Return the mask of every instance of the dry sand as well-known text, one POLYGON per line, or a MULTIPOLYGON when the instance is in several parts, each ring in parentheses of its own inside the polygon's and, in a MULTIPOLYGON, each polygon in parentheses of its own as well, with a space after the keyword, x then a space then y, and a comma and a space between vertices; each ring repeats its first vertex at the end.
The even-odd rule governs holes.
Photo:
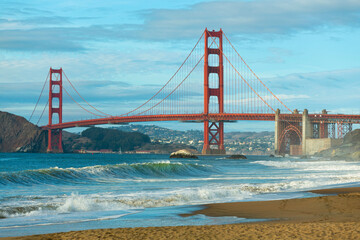
POLYGON ((252 218, 261 219, 268 218, 277 220, 266 222, 250 223, 226 225, 204 226, 160 227, 136 228, 102 229, 40 235, 10 238, 3 239, 84 239, 88 240, 97 239, 344 239, 360 239, 360 188, 340 188, 342 189, 322 190, 316 190, 311 192, 325 194, 334 194, 341 193, 338 195, 309 198, 254 202, 224 203, 205 205, 204 209, 185 216, 197 214, 203 214, 209 216, 236 216, 244 218, 252 218))
POLYGON ((340 223, 291 223, 241 224, 225 225, 203 226, 164 227, 134 228, 104 229, 79 231, 80 232, 72 232, 30 236, 17 238, 6 238, 11 239, 47 240, 50 239, 73 240, 114 239, 122 239, 126 240, 135 239, 143 240, 148 239, 162 240, 183 239, 196 239, 200 240, 207 239, 217 239, 221 240, 234 239, 340 239, 344 240, 351 239, 360 239, 360 222, 342 222, 340 223))

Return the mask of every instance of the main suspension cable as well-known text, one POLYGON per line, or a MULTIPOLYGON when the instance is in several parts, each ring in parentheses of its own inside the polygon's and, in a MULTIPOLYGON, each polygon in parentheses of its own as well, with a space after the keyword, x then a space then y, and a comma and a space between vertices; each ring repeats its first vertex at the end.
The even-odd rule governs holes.
MULTIPOLYGON (((275 110, 260 96, 251 86, 243 77, 233 65, 227 57, 219 47, 219 46, 216 42, 214 38, 214 37, 211 36, 209 32, 208 32, 210 37, 211 37, 213 42, 215 42, 215 43, 220 50, 222 54, 226 59, 232 67, 237 73, 241 78, 249 87, 265 104, 275 112, 275 110)), ((206 29, 205 31, 207 31, 206 29)))
POLYGON ((71 86, 80 97, 80 98, 92 108, 98 112, 101 113, 106 116, 111 117, 112 117, 112 115, 105 113, 99 110, 86 101, 80 94, 76 89, 68 78, 65 72, 63 71, 64 74, 67 80, 70 84, 71 86))
POLYGON ((229 43, 230 45, 240 58, 242 61, 251 72, 264 87, 279 101, 288 111, 292 112, 276 95, 267 87, 255 73, 245 61, 237 51, 230 41, 227 37, 225 33, 223 33, 223 34, 229 43))
POLYGON ((203 55, 192 69, 187 75, 168 95, 156 104, 150 108, 142 112, 137 114, 137 115, 141 115, 141 114, 150 110, 157 106, 165 100, 177 90, 175 89, 178 89, 190 75, 196 68, 200 62, 201 62, 204 57, 204 55, 203 55))
MULTIPOLYGON (((135 115, 140 115, 152 109, 157 106, 172 95, 185 81, 196 68, 202 60, 204 58, 205 54, 204 53, 195 65, 191 70, 179 84, 164 98, 156 104, 149 108, 135 115)), ((193 51, 201 39, 205 32, 204 32, 201 36, 196 45, 195 46, 192 51, 193 51)), ((211 43, 210 46, 211 47, 213 43, 211 43)), ((186 60, 185 60, 183 64, 184 64, 186 60)), ((189 54, 188 58, 190 56, 189 54)))
POLYGON ((30 117, 28 120, 30 122, 36 109, 39 102, 41 98, 43 92, 45 88, 47 82, 50 75, 50 71, 49 70, 47 77, 46 76, 46 81, 45 81, 40 94, 34 108, 30 117))
POLYGON ((119 115, 119 117, 123 116, 128 115, 131 113, 136 111, 145 105, 158 95, 171 81, 176 75, 184 65, 191 55, 199 43, 202 38, 204 34, 204 32, 200 37, 195 45, 191 51, 181 65, 173 75, 165 84, 161 89, 148 100, 144 103, 136 108, 126 113, 119 115))
POLYGON ((62 87, 64 91, 65 89, 66 94, 80 107, 84 110, 89 113, 100 117, 104 117, 105 116, 94 113, 90 111, 85 108, 74 99, 68 92, 64 86, 62 87))
POLYGON ((41 120, 47 106, 48 106, 49 100, 47 100, 47 102, 41 114, 41 115, 38 120, 36 124, 37 126, 39 124, 40 120, 41 120))

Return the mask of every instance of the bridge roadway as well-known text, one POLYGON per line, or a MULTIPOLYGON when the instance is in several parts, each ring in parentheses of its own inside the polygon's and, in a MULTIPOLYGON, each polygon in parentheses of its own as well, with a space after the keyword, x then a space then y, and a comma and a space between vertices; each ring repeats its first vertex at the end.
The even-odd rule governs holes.
MULTIPOLYGON (((45 129, 63 129, 77 127, 84 127, 96 125, 125 123, 138 122, 172 121, 197 122, 202 122, 206 120, 213 122, 220 122, 218 121, 228 122, 241 120, 264 121, 275 121, 275 114, 260 114, 252 113, 248 114, 230 113, 215 113, 213 114, 186 114, 164 115, 143 115, 112 117, 93 119, 76 121, 66 122, 43 126, 40 128, 45 129)), ((309 118, 314 122, 334 123, 339 122, 360 124, 360 115, 329 114, 309 114, 309 118)), ((280 119, 285 121, 294 122, 301 122, 302 118, 302 114, 280 114, 280 119)))

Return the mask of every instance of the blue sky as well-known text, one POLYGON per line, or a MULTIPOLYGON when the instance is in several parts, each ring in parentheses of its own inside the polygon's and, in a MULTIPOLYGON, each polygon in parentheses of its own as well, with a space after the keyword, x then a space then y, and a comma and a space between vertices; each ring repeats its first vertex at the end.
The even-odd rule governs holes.
MULTIPOLYGON (((302 0, 190 1, 48 1, 42 0, 17 1, 1 0, 0 5, 0 111, 8 111, 29 118, 46 77, 49 67, 62 67, 84 98, 103 111, 113 114, 120 114, 135 107, 145 101, 167 81, 183 61, 205 28, 217 30, 221 27, 235 46, 237 50, 269 88, 285 102, 290 108, 307 109, 311 112, 318 112, 325 108, 334 113, 360 114, 360 0, 302 0)), ((253 122, 241 122, 234 124, 226 124, 226 130, 273 130, 273 123, 253 122)), ((90 118, 85 112, 81 112, 74 104, 67 103, 64 113, 64 121, 90 118)), ((158 123, 159 125, 182 129, 196 128, 203 129, 201 124, 158 123)), ((33 121, 36 121, 42 110, 38 110, 33 121)), ((46 95, 39 103, 46 104, 46 95)), ((47 124, 44 117, 42 124, 47 124)))

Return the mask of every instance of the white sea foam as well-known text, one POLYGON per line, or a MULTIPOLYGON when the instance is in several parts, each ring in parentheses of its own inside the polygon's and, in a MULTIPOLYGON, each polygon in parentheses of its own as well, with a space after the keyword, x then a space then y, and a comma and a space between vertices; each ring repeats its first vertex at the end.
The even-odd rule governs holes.
POLYGON ((95 211, 99 210, 103 210, 110 207, 108 205, 106 202, 100 202, 96 201, 96 199, 89 198, 88 196, 84 195, 80 195, 73 193, 67 199, 66 197, 64 204, 57 208, 58 213, 78 212, 95 211))
MULTIPOLYGON (((1 220, 0 227, 28 224, 42 226, 54 224, 110 219, 117 216, 123 221, 122 215, 140 210, 144 212, 144 216, 138 218, 145 221, 153 218, 147 212, 153 210, 147 208, 192 205, 220 202, 265 200, 312 195, 302 192, 307 190, 351 183, 360 182, 360 163, 344 161, 327 161, 312 159, 262 158, 266 161, 239 162, 234 160, 229 166, 229 162, 221 159, 201 159, 201 163, 184 160, 173 160, 140 162, 119 160, 115 165, 112 157, 110 162, 104 157, 103 165, 71 168, 66 164, 59 164, 57 168, 48 163, 42 165, 44 169, 38 169, 0 174, 0 184, 5 184, 5 189, 11 189, 14 193, 5 193, 0 196, 0 216, 7 217, 1 220), (24 181, 30 184, 24 186, 24 181)), ((251 159, 260 159, 258 156, 251 159)))
POLYGON ((260 164, 266 166, 288 169, 293 169, 297 171, 360 171, 360 164, 355 162, 341 161, 296 161, 282 160, 284 161, 259 161, 251 162, 255 164, 260 164))
POLYGON ((221 185, 212 185, 200 187, 187 188, 172 190, 153 192, 139 192, 118 196, 107 196, 109 206, 117 206, 113 203, 122 203, 121 207, 128 208, 139 208, 158 207, 184 205, 194 205, 214 202, 235 201, 247 200, 253 198, 257 195, 267 193, 293 192, 316 188, 319 186, 344 183, 352 182, 357 179, 351 177, 345 178, 338 178, 334 176, 332 179, 319 179, 314 182, 314 176, 310 176, 304 180, 296 180, 273 183, 245 184, 237 184, 225 186, 221 185))
POLYGON ((42 223, 30 224, 18 225, 14 225, 3 227, 0 226, 0 229, 6 229, 17 228, 28 227, 43 226, 47 226, 63 224, 69 224, 78 223, 95 221, 99 221, 115 219, 119 218, 133 214, 140 212, 141 211, 131 211, 133 212, 129 212, 121 214, 106 216, 102 217, 90 218, 76 220, 72 220, 62 221, 59 219, 61 221, 55 222, 42 223))
POLYGON ((87 212, 120 210, 127 210, 143 208, 188 205, 195 205, 215 202, 238 201, 243 201, 251 199, 256 199, 256 196, 268 193, 297 192, 322 187, 328 185, 342 184, 360 181, 360 176, 352 174, 342 175, 309 174, 300 176, 278 177, 276 182, 271 183, 267 182, 257 183, 229 184, 231 185, 217 184, 210 184, 199 187, 187 187, 172 189, 161 189, 153 191, 144 191, 129 192, 122 194, 107 193, 82 195, 73 192, 71 195, 58 196, 58 198, 49 198, 47 202, 42 206, 34 207, 30 206, 16 212, 17 207, 15 206, 11 214, 5 214, 5 217, 34 216, 56 213, 66 213, 87 212))

